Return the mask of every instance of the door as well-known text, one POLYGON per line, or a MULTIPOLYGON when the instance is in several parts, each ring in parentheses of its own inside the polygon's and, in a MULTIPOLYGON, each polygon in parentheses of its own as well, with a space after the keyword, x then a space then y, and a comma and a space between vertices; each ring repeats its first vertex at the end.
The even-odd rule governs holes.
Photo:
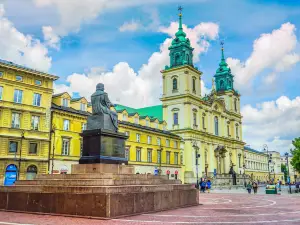
POLYGON ((17 169, 16 165, 12 164, 11 164, 7 166, 5 174, 4 184, 5 186, 9 186, 14 185, 15 182, 17 178, 17 169))
POLYGON ((36 177, 37 173, 37 167, 34 165, 32 165, 27 168, 26 179, 28 180, 32 180, 36 177))

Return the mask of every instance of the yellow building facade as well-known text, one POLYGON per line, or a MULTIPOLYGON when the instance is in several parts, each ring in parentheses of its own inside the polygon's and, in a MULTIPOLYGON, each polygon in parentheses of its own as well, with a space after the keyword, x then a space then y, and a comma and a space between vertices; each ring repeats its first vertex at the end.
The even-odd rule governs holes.
POLYGON ((51 116, 50 109, 53 90, 53 83, 58 77, 21 66, 1 59, 0 64, 0 183, 12 183, 17 177, 20 179, 32 179, 38 173, 47 173, 48 171, 50 140, 50 130, 51 116))
MULTIPOLYGON (((169 174, 170 179, 179 179, 181 175, 181 137, 171 133, 166 130, 166 122, 153 117, 143 116, 136 112, 131 108, 117 105, 111 109, 118 113, 119 127, 119 131, 124 133, 129 136, 126 142, 126 151, 125 153, 130 165, 135 165, 135 173, 153 173, 158 172, 162 174, 169 174)), ((53 96, 51 110, 52 116, 51 144, 49 173, 71 173, 71 164, 78 164, 81 155, 82 147, 82 138, 79 134, 86 128, 87 118, 91 112, 91 106, 85 98, 72 99, 68 93, 62 93, 53 96)), ((146 108, 145 112, 149 111, 146 108)))

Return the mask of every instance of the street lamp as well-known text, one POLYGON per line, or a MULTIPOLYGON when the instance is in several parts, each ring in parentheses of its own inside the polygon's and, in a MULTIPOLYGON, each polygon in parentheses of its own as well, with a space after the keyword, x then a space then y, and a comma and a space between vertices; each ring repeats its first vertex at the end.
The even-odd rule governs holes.
POLYGON ((243 172, 244 184, 245 188, 246 187, 245 174, 246 165, 244 163, 243 165, 243 172))
POLYGON ((24 136, 25 131, 23 130, 22 129, 21 136, 20 149, 19 156, 19 160, 18 165, 19 169, 18 170, 18 181, 20 178, 21 164, 22 150, 22 143, 24 138, 25 140, 25 134, 24 136))
POLYGON ((267 144, 264 144, 263 147, 264 151, 267 151, 268 159, 268 166, 269 180, 271 179, 270 174, 270 170, 269 165, 270 167, 269 162, 270 164, 270 158, 268 150, 268 148, 267 144))
POLYGON ((196 184, 196 188, 199 188, 198 172, 198 158, 200 158, 200 154, 198 153, 199 149, 199 148, 196 141, 193 142, 193 147, 195 150, 196 162, 195 160, 196 166, 196 176, 197 180, 196 184))
POLYGON ((291 185, 289 171, 289 164, 288 160, 289 154, 287 151, 285 154, 287 162, 287 167, 288 177, 287 182, 288 180, 289 189, 289 193, 291 193, 291 185))

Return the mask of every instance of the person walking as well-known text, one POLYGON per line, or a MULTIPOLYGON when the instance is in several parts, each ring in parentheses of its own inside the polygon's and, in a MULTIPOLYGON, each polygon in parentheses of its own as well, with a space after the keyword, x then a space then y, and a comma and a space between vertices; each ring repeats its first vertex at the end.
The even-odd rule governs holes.
POLYGON ((204 179, 201 184, 201 190, 204 194, 205 193, 206 183, 204 179))
POLYGON ((253 184, 253 188, 254 194, 257 194, 258 186, 258 185, 254 180, 253 184))
POLYGON ((211 181, 209 179, 206 184, 207 188, 207 192, 210 193, 211 185, 211 181))
POLYGON ((249 180, 249 183, 248 183, 246 188, 249 194, 251 194, 252 185, 249 180))

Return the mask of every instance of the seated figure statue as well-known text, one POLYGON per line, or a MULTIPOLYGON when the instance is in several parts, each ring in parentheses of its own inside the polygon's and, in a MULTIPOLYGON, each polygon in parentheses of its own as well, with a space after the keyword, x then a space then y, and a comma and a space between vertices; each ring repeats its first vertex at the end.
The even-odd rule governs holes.
MULTIPOLYGON (((104 84, 100 83, 96 85, 96 92, 91 96, 92 110, 93 117, 95 117, 99 116, 104 119, 101 120, 103 121, 99 121, 100 123, 98 127, 97 126, 98 130, 100 128, 109 129, 111 123, 112 124, 113 124, 115 132, 116 131, 118 130, 118 116, 116 112, 110 110, 110 109, 113 105, 110 101, 106 92, 104 92, 104 84), (110 121, 106 120, 107 116, 105 115, 109 115, 110 121)), ((88 129, 95 128, 97 124, 92 124, 88 122, 88 129)), ((97 121, 91 121, 93 123, 97 121)))

